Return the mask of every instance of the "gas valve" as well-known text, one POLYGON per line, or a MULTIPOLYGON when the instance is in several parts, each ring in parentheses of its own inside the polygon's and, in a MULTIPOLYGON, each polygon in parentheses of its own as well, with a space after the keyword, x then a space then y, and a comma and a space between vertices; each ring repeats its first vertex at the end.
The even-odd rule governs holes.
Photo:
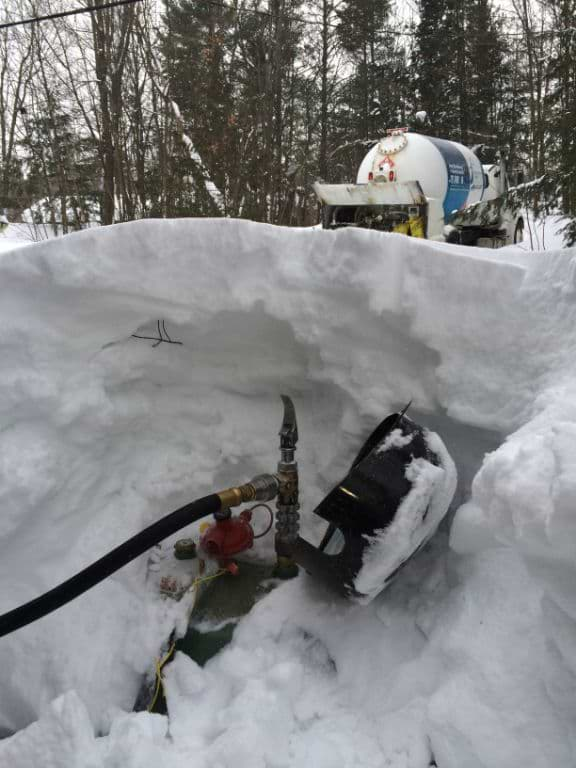
POLYGON ((245 510, 236 516, 232 516, 230 509, 218 513, 215 520, 202 535, 200 541, 200 547, 205 556, 219 561, 220 566, 227 568, 230 564, 230 559, 253 546, 254 538, 254 532, 250 522, 252 515, 251 510, 245 510))

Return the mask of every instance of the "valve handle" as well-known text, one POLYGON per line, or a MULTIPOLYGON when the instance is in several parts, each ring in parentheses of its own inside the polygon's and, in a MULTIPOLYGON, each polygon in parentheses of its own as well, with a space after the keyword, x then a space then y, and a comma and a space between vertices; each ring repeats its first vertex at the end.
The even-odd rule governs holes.
POLYGON ((291 577, 297 573, 297 567, 291 557, 291 549, 299 534, 299 518, 298 465, 295 459, 295 452, 298 439, 298 433, 295 408, 291 398, 286 395, 282 395, 284 410, 283 422, 279 433, 280 437, 280 459, 277 470, 278 485, 275 546, 277 555, 277 564, 275 572, 281 578, 291 577))
POLYGON ((292 399, 286 395, 281 395, 284 407, 284 413, 281 428, 279 433, 280 437, 280 448, 282 455, 282 462, 291 464, 294 460, 294 453, 298 439, 298 432, 295 408, 292 399))

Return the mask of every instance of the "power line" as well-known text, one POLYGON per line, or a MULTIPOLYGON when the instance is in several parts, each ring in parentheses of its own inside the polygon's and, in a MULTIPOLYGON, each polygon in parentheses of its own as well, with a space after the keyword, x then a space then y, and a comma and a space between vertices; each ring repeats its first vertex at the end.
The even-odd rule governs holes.
MULTIPOLYGON (((114 1, 93 7, 76 9, 18 21, 14 21, 0 24, 0 30, 23 25, 27 25, 69 16, 89 13, 144 1, 145 0, 114 0, 114 1)), ((271 18, 281 18, 285 20, 315 26, 322 26, 326 23, 319 19, 308 19, 298 16, 272 12, 255 8, 241 8, 216 0, 199 0, 202 4, 229 10, 237 14, 247 13, 259 15, 271 18)), ((415 30, 395 30, 387 28, 384 33, 390 37, 403 37, 414 38, 420 34, 415 30)), ((529 31, 530 36, 537 37, 549 35, 553 36, 562 34, 566 32, 574 31, 574 27, 565 29, 550 29, 537 32, 529 31)), ((525 32, 500 32, 500 36, 512 39, 519 39, 525 37, 525 32)), ((484 37, 491 38, 491 34, 480 35, 466 33, 466 39, 474 39, 478 41, 484 37)), ((327 22, 326 26, 336 29, 341 25, 327 22)))
POLYGON ((27 25, 64 17, 86 13, 90 13, 120 6, 131 4, 138 2, 143 2, 143 0, 113 0, 115 1, 92 7, 85 7, 32 18, 4 23, 0 24, 0 30, 14 27, 22 25, 27 25))
MULTIPOLYGON (((116 1, 89 8, 80 8, 39 17, 35 17, 28 19, 0 24, 0 30, 21 25, 25 25, 68 16, 93 12, 144 1, 145 0, 114 0, 116 1)), ((308 19, 298 16, 281 14, 254 8, 241 8, 216 0, 200 0, 204 4, 233 11, 238 14, 245 13, 256 14, 270 18, 280 17, 286 20, 309 25, 320 26, 324 25, 323 20, 308 19)), ((394 37, 406 37, 413 38, 418 36, 418 32, 414 30, 394 30, 387 28, 386 35, 394 37)), ((557 35, 564 32, 573 31, 574 27, 563 30, 554 29, 537 32, 530 31, 531 36, 557 35)), ((524 38, 524 32, 500 32, 501 36, 511 38, 524 38)), ((328 22, 327 26, 336 29, 339 25, 328 22)), ((468 40, 475 36, 467 34, 468 40)), ((478 35, 474 39, 479 40, 478 35)))

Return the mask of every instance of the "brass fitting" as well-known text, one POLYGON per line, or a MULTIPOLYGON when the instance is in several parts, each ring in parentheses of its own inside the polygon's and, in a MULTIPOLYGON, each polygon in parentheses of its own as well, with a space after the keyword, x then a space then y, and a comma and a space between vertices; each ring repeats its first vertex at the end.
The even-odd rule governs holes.
POLYGON ((273 577, 285 580, 291 579, 297 576, 299 571, 299 567, 292 558, 278 555, 276 564, 273 573, 273 577))
POLYGON ((220 499, 222 508, 229 508, 234 507, 246 502, 253 501, 255 496, 253 487, 249 484, 226 489, 217 493, 220 499))
POLYGON ((245 503, 253 501, 267 501, 273 499, 277 495, 279 487, 279 481, 275 475, 259 475, 249 482, 240 486, 232 487, 224 490, 217 493, 221 502, 221 508, 230 508, 245 503))

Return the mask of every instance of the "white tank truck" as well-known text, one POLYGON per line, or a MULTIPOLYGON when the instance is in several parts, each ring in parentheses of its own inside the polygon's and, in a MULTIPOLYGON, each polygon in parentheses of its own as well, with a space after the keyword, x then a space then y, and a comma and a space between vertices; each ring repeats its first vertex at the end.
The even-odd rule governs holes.
POLYGON ((355 184, 329 184, 315 183, 314 190, 322 205, 322 226, 328 230, 351 226, 408 234, 433 240, 488 247, 497 247, 521 241, 523 237, 524 220, 507 205, 508 184, 504 160, 484 167, 472 150, 459 143, 425 136, 400 129, 392 131, 368 151, 360 166, 355 184))

